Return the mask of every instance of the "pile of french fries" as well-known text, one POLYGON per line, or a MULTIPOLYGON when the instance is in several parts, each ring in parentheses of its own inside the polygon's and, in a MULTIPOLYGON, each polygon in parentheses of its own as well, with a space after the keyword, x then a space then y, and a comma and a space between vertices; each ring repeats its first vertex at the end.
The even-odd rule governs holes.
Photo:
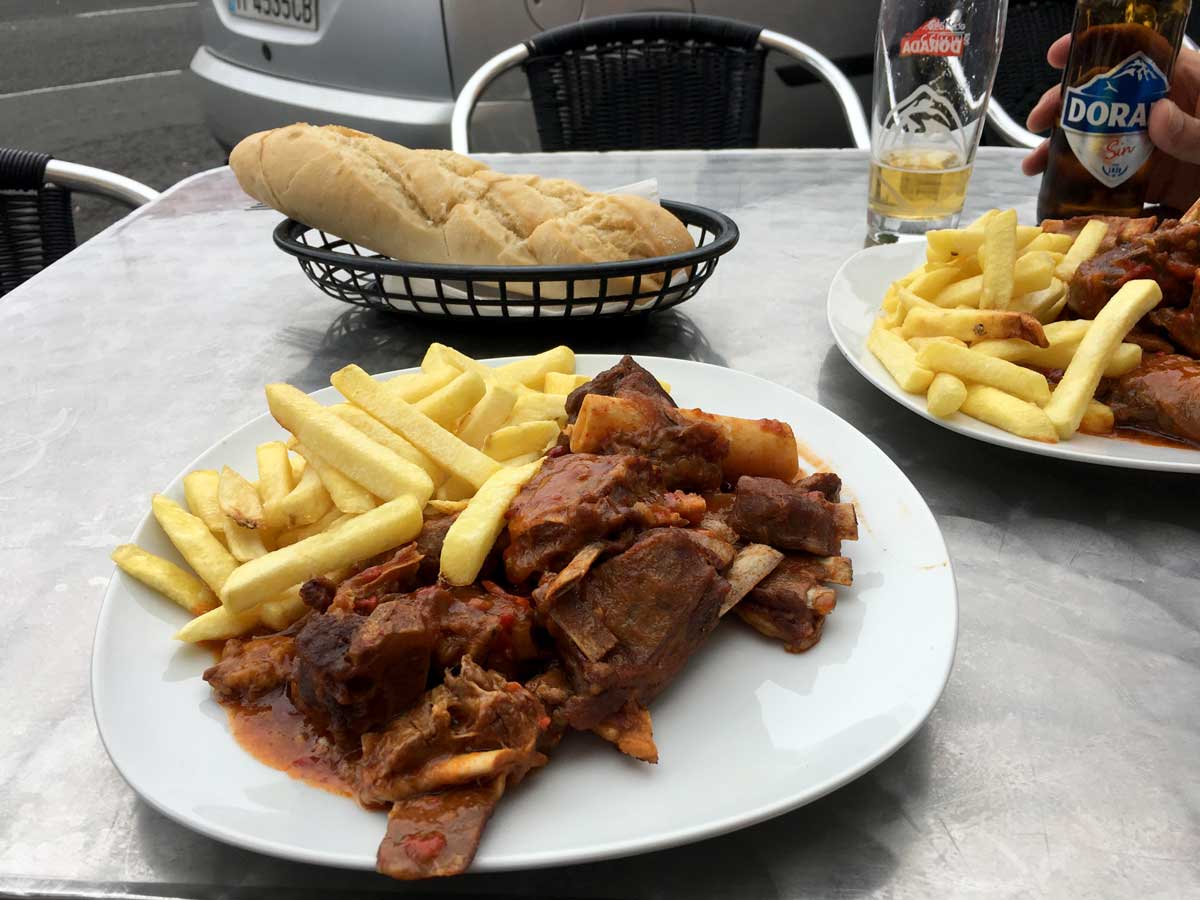
POLYGON ((966 228, 928 232, 926 263, 890 285, 866 344, 905 392, 925 395, 928 411, 939 418, 961 413, 1026 438, 1053 444, 1078 432, 1105 434, 1113 429, 1113 411, 1093 398, 1101 378, 1120 376, 1141 364, 1141 347, 1123 341, 1136 322, 1162 299, 1157 283, 1147 280, 1127 282, 1094 320, 1058 320, 1066 304, 1067 286, 1081 263, 1097 253, 1108 226, 1098 219, 1088 223, 1077 236, 1044 232, 1037 226, 1018 226, 1015 210, 991 210, 966 228), (1064 377, 1053 391, 1039 369, 1063 369, 1064 377))
POLYGON ((456 585, 474 581, 503 526, 507 507, 559 437, 566 420, 565 403, 568 393, 589 378, 575 373, 575 354, 565 345, 492 369, 446 345, 432 344, 418 372, 379 382, 354 364, 332 374, 331 382, 346 402, 325 407, 290 384, 266 386, 268 409, 291 437, 257 446, 255 482, 231 468, 192 471, 184 479, 185 508, 162 494, 152 498, 153 515, 192 571, 129 543, 116 548, 112 558, 122 570, 169 598, 194 616, 175 636, 185 642, 227 639, 259 628, 284 629, 307 611, 298 591, 304 581, 322 574, 340 581, 354 566, 415 538, 426 516, 462 512, 448 533, 440 561, 442 579, 456 585))

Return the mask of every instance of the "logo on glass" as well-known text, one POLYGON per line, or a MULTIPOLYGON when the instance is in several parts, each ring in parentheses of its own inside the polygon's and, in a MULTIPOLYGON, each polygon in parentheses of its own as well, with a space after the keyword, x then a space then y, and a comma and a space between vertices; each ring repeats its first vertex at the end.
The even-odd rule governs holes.
POLYGON ((902 38, 900 45, 900 56, 927 56, 960 57, 967 40, 963 24, 950 24, 934 16, 916 29, 902 38))
POLYGON ((1166 95, 1169 86, 1167 78, 1146 54, 1137 51, 1106 72, 1097 75, 1083 85, 1066 88, 1061 123, 1073 152, 1083 166, 1096 178, 1109 187, 1115 187, 1134 175, 1154 150, 1147 133, 1148 113, 1153 103, 1166 95))

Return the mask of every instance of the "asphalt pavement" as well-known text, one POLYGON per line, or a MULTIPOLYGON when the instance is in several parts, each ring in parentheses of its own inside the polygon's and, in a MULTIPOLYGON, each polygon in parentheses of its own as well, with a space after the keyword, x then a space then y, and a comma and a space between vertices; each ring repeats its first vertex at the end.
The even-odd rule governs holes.
MULTIPOLYGON (((51 152, 57 158, 116 171, 161 190, 191 174, 225 163, 225 154, 206 131, 198 86, 187 67, 200 41, 197 1, 167 2, 163 0, 1 0, 0 5, 0 145, 51 152)), ((77 237, 83 241, 125 214, 125 208, 97 198, 76 196, 77 237)))

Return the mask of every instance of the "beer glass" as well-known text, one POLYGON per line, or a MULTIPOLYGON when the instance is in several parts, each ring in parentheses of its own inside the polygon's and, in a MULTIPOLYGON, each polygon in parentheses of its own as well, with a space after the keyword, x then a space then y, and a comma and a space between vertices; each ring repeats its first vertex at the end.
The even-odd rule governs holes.
POLYGON ((894 240, 898 234, 921 234, 931 229, 956 226, 961 212, 1001 50, 1008 0, 882 0, 875 54, 868 209, 868 236, 875 241, 894 240))

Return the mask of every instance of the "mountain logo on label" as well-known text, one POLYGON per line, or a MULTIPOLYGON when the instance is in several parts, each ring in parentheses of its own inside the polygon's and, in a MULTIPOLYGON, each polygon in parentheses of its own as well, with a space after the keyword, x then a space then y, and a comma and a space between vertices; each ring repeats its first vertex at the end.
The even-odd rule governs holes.
POLYGON ((1153 149, 1146 132, 1150 109, 1154 102, 1166 95, 1169 85, 1167 78, 1146 53, 1136 52, 1106 72, 1098 74, 1082 85, 1067 88, 1064 93, 1061 123, 1073 152, 1092 175, 1109 187, 1115 187, 1131 177, 1148 158, 1153 149))

